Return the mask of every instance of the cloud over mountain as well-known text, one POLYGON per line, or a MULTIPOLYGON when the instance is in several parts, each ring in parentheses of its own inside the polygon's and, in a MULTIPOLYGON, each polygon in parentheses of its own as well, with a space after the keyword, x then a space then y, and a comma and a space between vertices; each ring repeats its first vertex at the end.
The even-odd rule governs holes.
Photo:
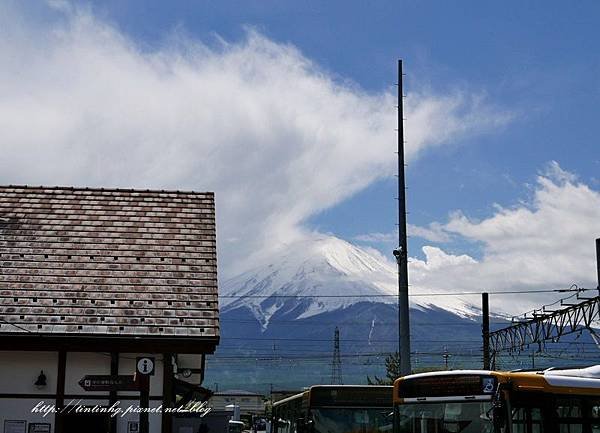
MULTIPOLYGON (((511 207, 496 206, 495 214, 476 222, 460 211, 452 213, 447 223, 438 226, 448 235, 481 245, 483 255, 479 261, 466 255, 453 255, 438 247, 430 246, 424 248, 425 260, 413 259, 410 269, 412 285, 421 290, 471 291, 530 290, 567 288, 573 284, 593 289, 596 283, 594 239, 600 235, 600 193, 581 182, 571 173, 562 170, 557 162, 551 162, 543 173, 539 174, 531 192, 531 198, 511 207)), ((558 295, 530 295, 518 297, 522 304, 517 305, 511 297, 497 297, 494 301, 497 307, 512 313, 526 310, 531 306, 538 306, 549 299, 555 299, 558 295)))
MULTIPOLYGON (((0 7, 0 129, 2 133, 2 154, 0 158, 0 183, 48 184, 213 190, 217 192, 218 228, 222 268, 226 273, 269 246, 293 241, 303 236, 303 220, 338 203, 377 180, 394 173, 395 115, 393 89, 379 93, 369 93, 324 71, 292 45, 278 43, 251 29, 242 41, 206 43, 175 32, 158 47, 142 47, 127 34, 89 12, 58 1, 59 9, 32 18, 19 3, 7 3, 0 7)), ((410 160, 425 149, 506 124, 511 115, 496 110, 477 95, 461 92, 444 95, 423 92, 407 94, 406 109, 409 122, 407 156, 410 160)))

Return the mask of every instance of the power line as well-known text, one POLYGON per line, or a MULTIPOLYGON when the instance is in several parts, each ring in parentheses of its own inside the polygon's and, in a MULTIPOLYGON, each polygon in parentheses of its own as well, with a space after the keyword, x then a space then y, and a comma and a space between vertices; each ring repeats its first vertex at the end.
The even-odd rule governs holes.
MULTIPOLYGON (((222 337, 223 340, 238 340, 261 341, 271 342, 272 341, 290 341, 297 342, 301 341, 308 342, 330 342, 331 339, 298 338, 276 337, 222 337)), ((363 343, 376 342, 386 342, 395 343, 397 340, 359 339, 344 339, 345 342, 359 342, 363 343)), ((447 342, 447 340, 411 340, 417 342, 447 342)), ((466 342, 470 343, 477 342, 477 338, 472 340, 453 340, 453 342, 466 342)))
POLYGON ((548 308, 558 304, 562 305, 564 301, 566 301, 574 297, 579 298, 579 293, 587 290, 588 289, 578 287, 577 284, 572 284, 569 289, 563 292, 573 292, 573 294, 567 297, 559 299, 552 303, 543 305, 543 306, 537 309, 530 310, 520 314, 512 317, 512 321, 516 321, 522 316, 526 318, 528 314, 534 313, 534 314, 538 312, 543 313, 548 308))
MULTIPOLYGON (((398 294, 371 294, 367 295, 363 294, 337 295, 280 295, 272 294, 270 295, 218 295, 222 299, 256 299, 279 298, 288 299, 335 298, 390 298, 388 297, 397 298, 398 294)), ((485 291, 491 295, 503 295, 524 294, 547 293, 563 293, 575 290, 567 289, 532 289, 528 290, 496 291, 485 291)), ((477 292, 472 291, 468 292, 452 292, 430 293, 418 293, 409 294, 410 297, 467 296, 480 296, 482 292, 477 292)), ((578 288, 579 292, 587 291, 593 289, 578 288)))
POLYGON ((560 304, 566 308, 550 311, 545 311, 540 314, 534 313, 533 318, 526 321, 516 323, 505 328, 490 332, 490 341, 493 352, 497 353, 504 350, 513 351, 530 344, 542 344, 547 341, 557 341, 563 336, 587 330, 593 339, 597 342, 592 324, 598 320, 600 308, 600 295, 592 298, 587 298, 576 304, 560 304))
MULTIPOLYGON (((328 322, 317 320, 297 319, 295 320, 269 320, 267 324, 289 324, 297 326, 332 325, 338 325, 343 324, 344 326, 351 325, 371 325, 374 320, 355 321, 343 322, 345 321, 328 322)), ((474 326, 481 325, 481 323, 477 321, 471 320, 465 323, 449 322, 434 322, 428 323, 414 322, 413 325, 418 326, 474 326)), ((219 323, 261 323, 257 320, 230 319, 221 319, 219 323)), ((388 322, 376 322, 377 327, 397 327, 397 322, 390 323, 388 322)), ((499 321, 489 322, 493 324, 505 325, 511 322, 507 321, 499 321)))
MULTIPOLYGON (((292 354, 273 355, 268 353, 263 354, 245 355, 210 356, 207 361, 251 360, 262 361, 273 361, 288 360, 292 361, 303 360, 326 360, 331 359, 331 354, 325 353, 318 355, 305 355, 301 356, 292 354)), ((481 359, 482 355, 473 351, 468 352, 464 351, 412 351, 411 355, 423 357, 431 356, 432 357, 438 357, 444 355, 448 355, 455 357, 481 359)), ((341 358, 355 359, 360 358, 387 357, 392 352, 370 352, 365 353, 340 354, 341 358)), ((551 352, 545 352, 537 353, 537 356, 542 357, 561 359, 588 360, 597 361, 598 357, 592 358, 585 356, 562 356, 559 354, 551 352)), ((322 365, 327 367, 327 364, 322 365)))

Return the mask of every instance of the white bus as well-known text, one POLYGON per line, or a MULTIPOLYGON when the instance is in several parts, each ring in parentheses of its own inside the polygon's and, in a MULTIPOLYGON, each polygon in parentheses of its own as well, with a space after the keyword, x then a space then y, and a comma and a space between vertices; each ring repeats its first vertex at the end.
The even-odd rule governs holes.
POLYGON ((581 369, 548 370, 536 372, 506 372, 471 370, 458 370, 410 375, 397 379, 394 384, 394 433, 600 433, 600 365, 581 369))

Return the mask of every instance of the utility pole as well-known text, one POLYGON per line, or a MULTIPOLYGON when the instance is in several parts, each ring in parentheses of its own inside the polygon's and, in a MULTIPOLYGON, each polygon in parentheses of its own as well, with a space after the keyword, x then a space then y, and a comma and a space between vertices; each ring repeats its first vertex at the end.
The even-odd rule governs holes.
POLYGON ((448 370, 448 361, 451 355, 448 353, 447 346, 444 346, 444 351, 442 355, 442 356, 444 360, 445 365, 445 369, 448 370))
POLYGON ((336 326, 334 336, 334 349, 332 361, 331 384, 334 385, 342 385, 341 361, 340 350, 340 343, 339 330, 336 326))
POLYGON ((491 370, 490 362, 490 358, 489 321, 489 294, 484 292, 482 295, 482 326, 483 348, 483 370, 491 370))
POLYGON ((408 263, 407 240, 406 201, 406 195, 404 147, 405 141, 404 136, 403 89, 403 67, 402 60, 398 60, 398 147, 397 151, 398 157, 398 247, 394 252, 398 267, 398 275, 399 339, 400 369, 401 375, 404 376, 411 373, 410 347, 410 332, 408 286, 408 263))
POLYGON ((596 250, 597 270, 597 282, 598 280, 597 287, 598 293, 600 296, 600 238, 596 238, 596 250))

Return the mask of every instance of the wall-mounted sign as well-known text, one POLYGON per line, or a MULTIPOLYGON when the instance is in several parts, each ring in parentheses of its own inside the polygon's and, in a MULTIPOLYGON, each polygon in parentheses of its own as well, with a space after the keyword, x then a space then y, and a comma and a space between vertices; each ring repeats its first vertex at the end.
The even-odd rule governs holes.
POLYGON ((137 357, 136 360, 136 371, 143 375, 154 375, 155 363, 155 359, 151 357, 137 357))
POLYGON ((130 421, 129 420, 128 425, 127 433, 138 433, 139 431, 139 422, 135 421, 130 421))
POLYGON ((139 388, 134 379, 134 375, 85 375, 78 383, 85 391, 107 391, 130 390, 134 391, 139 389, 139 388))
POLYGON ((26 433, 27 421, 23 420, 5 420, 4 423, 4 433, 26 433))
POLYGON ((30 423, 28 427, 28 433, 51 433, 51 424, 47 423, 30 423))

